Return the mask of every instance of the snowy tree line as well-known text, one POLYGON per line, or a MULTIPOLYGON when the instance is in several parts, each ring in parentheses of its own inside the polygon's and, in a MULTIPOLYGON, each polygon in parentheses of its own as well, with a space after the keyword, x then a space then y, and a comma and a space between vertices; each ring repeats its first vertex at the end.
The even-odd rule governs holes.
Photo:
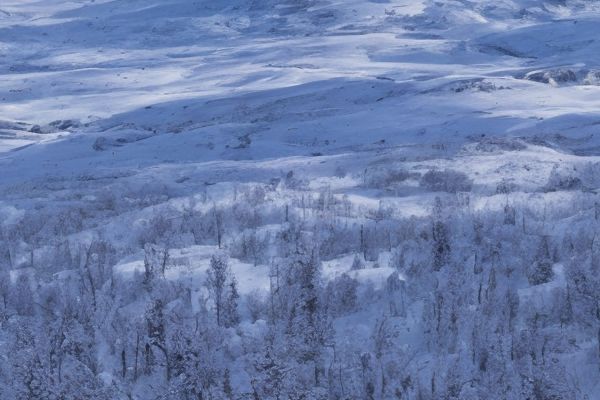
MULTIPOLYGON (((291 173, 269 183, 238 185, 223 199, 206 194, 173 202, 167 187, 129 201, 98 196, 91 206, 66 207, 53 211, 28 208, 17 220, 0 225, 0 398, 9 399, 493 399, 592 399, 586 391, 600 377, 600 205, 594 192, 578 191, 566 205, 545 196, 549 190, 528 194, 525 202, 500 189, 503 207, 475 208, 476 195, 466 192, 472 185, 463 175, 449 170, 427 173, 420 184, 438 192, 426 217, 404 217, 394 206, 381 201, 377 207, 365 207, 328 188, 316 192, 291 173), (212 256, 199 276, 170 276, 178 267, 173 250, 197 245, 212 246, 212 256), (268 266, 268 288, 243 294, 232 264, 242 261, 252 267, 268 266), (121 260, 142 253, 142 266, 129 277, 114 270, 121 260), (325 269, 328 262, 351 257, 344 272, 332 275, 325 269), (110 215, 124 215, 119 232, 98 222, 110 215), (144 217, 132 224, 125 218, 133 210, 143 210, 144 217), (360 277, 384 273, 382 284, 376 285, 360 277)), ((377 172, 364 181, 372 185, 388 185, 410 177, 397 172, 388 179, 377 172)))

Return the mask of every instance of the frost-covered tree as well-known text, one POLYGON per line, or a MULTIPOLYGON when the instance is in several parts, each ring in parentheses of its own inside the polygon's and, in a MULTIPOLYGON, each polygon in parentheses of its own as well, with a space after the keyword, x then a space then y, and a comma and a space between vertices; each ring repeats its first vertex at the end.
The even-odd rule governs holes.
POLYGON ((32 287, 33 283, 27 273, 20 273, 17 278, 13 288, 11 299, 17 313, 22 316, 33 316, 34 312, 34 292, 32 287))
MULTIPOLYGON (((210 293, 214 306, 216 317, 217 325, 221 326, 225 323, 224 318, 232 318, 232 315, 225 316, 226 311, 226 307, 232 307, 236 299, 237 293, 229 265, 227 258, 222 255, 212 255, 209 268, 207 272, 206 285, 210 293), (229 290, 229 299, 228 296, 228 288, 229 290), (232 293, 232 289, 236 290, 232 293)), ((231 312, 234 310, 227 310, 231 312)))
POLYGON ((433 212, 432 230, 433 246, 433 269, 438 272, 449 260, 450 248, 448 228, 444 220, 442 203, 440 198, 436 196, 433 212))
POLYGON ((226 298, 222 307, 223 311, 222 312, 223 316, 222 318, 224 327, 231 327, 237 325, 240 321, 240 316, 238 310, 238 303, 240 296, 238 292, 236 279, 232 276, 230 279, 228 284, 226 298))
POLYGON ((547 236, 543 236, 540 241, 536 255, 533 264, 528 273, 528 277, 530 285, 537 285, 549 282, 552 278, 554 274, 552 268, 553 264, 549 244, 549 239, 547 236))

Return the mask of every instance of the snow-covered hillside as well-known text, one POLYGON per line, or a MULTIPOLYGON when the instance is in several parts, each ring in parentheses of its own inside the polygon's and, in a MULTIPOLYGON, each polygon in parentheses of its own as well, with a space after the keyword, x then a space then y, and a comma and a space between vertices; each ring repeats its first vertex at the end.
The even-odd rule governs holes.
POLYGON ((600 2, 579 0, 70 0, 1 0, 0 5, 0 299, 0 398, 14 399, 600 399, 600 268, 596 238, 600 221, 600 27, 600 2))

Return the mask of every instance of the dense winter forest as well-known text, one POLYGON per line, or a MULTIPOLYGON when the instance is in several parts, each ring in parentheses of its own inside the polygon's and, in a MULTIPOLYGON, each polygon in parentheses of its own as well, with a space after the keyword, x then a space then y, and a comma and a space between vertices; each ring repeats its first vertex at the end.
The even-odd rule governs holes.
POLYGON ((5 0, 0 3, 0 367, 0 400, 240 400, 390 400, 600 400, 600 58, 600 5, 592 1, 266 0, 77 0, 5 0))

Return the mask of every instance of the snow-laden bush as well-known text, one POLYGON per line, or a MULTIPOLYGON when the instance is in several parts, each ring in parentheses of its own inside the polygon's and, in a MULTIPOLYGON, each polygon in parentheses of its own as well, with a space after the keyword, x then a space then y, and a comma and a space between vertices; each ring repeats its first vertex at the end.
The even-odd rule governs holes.
POLYGON ((268 308, 267 300, 265 294, 260 291, 255 289, 246 295, 246 307, 252 322, 256 322, 257 320, 265 318, 268 308))
POLYGON ((430 191, 454 193, 461 192, 467 192, 471 190, 472 186, 472 182, 466 174, 452 169, 446 169, 444 170, 430 170, 421 177, 420 186, 430 191))
POLYGON ((347 274, 343 274, 330 281, 326 287, 326 295, 328 303, 335 315, 343 315, 355 311, 358 305, 357 300, 358 281, 352 278, 347 274))
POLYGON ((568 69, 558 68, 558 69, 535 71, 530 72, 525 75, 525 79, 537 82, 542 83, 550 84, 554 86, 558 86, 565 83, 576 82, 577 80, 577 76, 574 71, 568 69))
POLYGON ((107 138, 103 136, 99 136, 94 142, 92 146, 92 148, 96 151, 102 151, 106 150, 109 145, 109 142, 107 138))
POLYGON ((583 186, 582 180, 579 177, 577 171, 564 171, 554 168, 551 173, 546 184, 543 189, 544 191, 549 192, 559 191, 576 190, 580 190, 583 186))
POLYGON ((359 255, 355 255, 351 268, 353 270, 358 270, 366 268, 364 263, 359 255))
POLYGON ((502 181, 497 184, 496 191, 497 194, 508 194, 516 190, 517 189, 517 185, 507 179, 502 179, 502 181))
POLYGON ((578 176, 582 183, 586 188, 594 189, 600 187, 600 163, 596 162, 585 163, 582 167, 578 167, 578 176))
POLYGON ((587 73, 587 74, 583 81, 584 85, 589 85, 600 86, 600 71, 598 70, 592 70, 587 73))
POLYGON ((482 138, 478 138, 477 143, 474 147, 474 150, 478 152, 487 153, 507 151, 508 152, 517 151, 521 151, 526 149, 526 145, 522 141, 515 139, 511 138, 497 137, 484 137, 482 138))
POLYGON ((335 176, 340 179, 346 177, 347 173, 347 172, 343 167, 339 166, 335 168, 334 175, 335 176))
POLYGON ((138 234, 137 242, 142 247, 148 243, 157 244, 161 243, 162 244, 168 243, 170 239, 174 234, 174 220, 165 214, 163 213, 158 213, 146 221, 142 221, 142 226, 138 234))
POLYGON ((366 187, 383 189, 402 182, 403 182, 412 176, 407 170, 400 168, 389 168, 379 167, 377 168, 369 169, 365 170, 364 177, 364 184, 366 187))
POLYGON ((577 167, 569 168, 562 168, 555 166, 552 170, 545 185, 541 189, 545 192, 565 191, 590 190, 600 187, 600 163, 590 162, 577 167))

